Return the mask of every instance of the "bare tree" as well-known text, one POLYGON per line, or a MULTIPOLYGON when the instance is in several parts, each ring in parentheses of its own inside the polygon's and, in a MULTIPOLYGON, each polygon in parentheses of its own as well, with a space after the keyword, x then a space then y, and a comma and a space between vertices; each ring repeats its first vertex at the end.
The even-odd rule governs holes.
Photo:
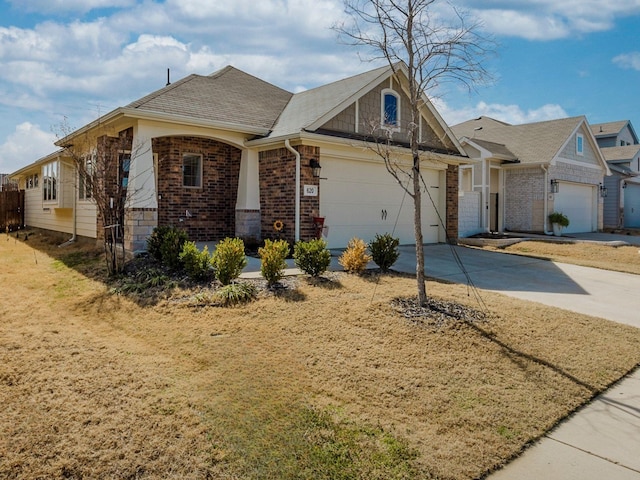
POLYGON ((141 147, 134 146, 132 128, 108 135, 105 128, 98 128, 94 131, 74 135, 66 121, 59 125, 57 134, 66 157, 70 159, 75 171, 75 188, 79 199, 90 201, 95 205, 98 222, 98 237, 103 243, 107 269, 110 276, 122 272, 125 262, 124 233, 126 205, 140 192, 132 192, 129 186, 129 174, 131 163, 141 152, 141 147))
POLYGON ((403 168, 393 149, 390 133, 372 148, 383 159, 388 170, 412 198, 414 206, 414 228, 416 247, 416 277, 419 303, 424 307, 427 303, 424 265, 423 236, 421 222, 422 195, 423 181, 420 170, 421 159, 435 156, 427 146, 420 144, 419 132, 420 112, 425 103, 425 95, 435 92, 443 83, 451 81, 463 85, 469 89, 491 77, 481 63, 491 50, 491 40, 481 34, 480 23, 469 20, 467 15, 446 2, 439 0, 344 0, 345 10, 352 22, 334 26, 340 35, 353 45, 366 47, 371 53, 371 59, 385 59, 395 74, 406 68, 410 118, 406 125, 411 155, 411 167, 403 168))

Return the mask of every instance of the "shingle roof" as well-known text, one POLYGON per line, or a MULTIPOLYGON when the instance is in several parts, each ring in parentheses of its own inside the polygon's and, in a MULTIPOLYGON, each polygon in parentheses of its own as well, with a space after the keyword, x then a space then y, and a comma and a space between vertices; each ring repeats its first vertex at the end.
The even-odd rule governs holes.
POLYGON ((503 144, 488 141, 475 138, 469 140, 491 152, 497 156, 505 157, 507 159, 513 160, 517 160, 517 157, 503 144))
POLYGON ((612 161, 631 160, 635 158, 640 151, 640 145, 630 145, 626 146, 621 146, 601 148, 603 155, 607 161, 612 161))
POLYGON ((483 140, 503 144, 512 152, 521 163, 531 163, 550 162, 558 153, 564 144, 581 122, 586 121, 584 116, 518 125, 512 125, 487 117, 481 117, 452 127, 453 132, 460 138, 464 136, 474 140, 483 140))
POLYGON ((337 107, 358 94, 361 90, 369 85, 378 78, 390 72, 390 67, 386 66, 296 94, 292 98, 275 125, 271 136, 275 137, 293 134, 310 127, 337 107))
POLYGON ((618 135, 620 132, 629 122, 628 120, 617 121, 590 125, 593 134, 596 138, 600 137, 613 136, 618 135))
POLYGON ((262 128, 271 129, 293 94, 230 66, 228 66, 208 76, 191 75, 129 104, 126 108, 133 108, 150 112, 184 116, 199 119, 262 128))

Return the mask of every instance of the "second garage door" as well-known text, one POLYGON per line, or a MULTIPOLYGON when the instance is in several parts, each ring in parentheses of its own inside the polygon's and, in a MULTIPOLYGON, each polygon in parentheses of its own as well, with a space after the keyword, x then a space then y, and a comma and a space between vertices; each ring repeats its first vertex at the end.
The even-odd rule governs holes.
MULTIPOLYGON (((400 244, 414 244, 413 199, 401 188, 382 163, 373 163, 333 158, 325 158, 321 160, 323 178, 320 188, 320 213, 325 219, 327 241, 330 248, 344 248, 352 237, 358 237, 367 242, 373 240, 376 234, 391 233, 400 240, 400 244)), ((440 230, 437 213, 428 195, 423 193, 422 223, 424 243, 438 243, 440 230)), ((444 220, 444 172, 432 169, 423 169, 422 173, 429 193, 444 220)))
POLYGON ((554 210, 565 214, 569 219, 570 225, 562 231, 566 233, 570 233, 591 232, 597 230, 597 221, 595 204, 595 187, 590 185, 584 185, 565 182, 560 182, 558 193, 554 194, 554 210))

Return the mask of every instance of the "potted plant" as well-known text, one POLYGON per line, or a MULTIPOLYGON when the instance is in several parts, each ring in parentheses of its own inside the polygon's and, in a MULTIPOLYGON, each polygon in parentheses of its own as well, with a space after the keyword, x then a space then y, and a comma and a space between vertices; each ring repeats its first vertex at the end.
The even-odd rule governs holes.
POLYGON ((558 236, 562 236, 562 229, 566 227, 570 224, 569 220, 567 216, 560 212, 554 212, 549 215, 549 220, 552 225, 554 235, 558 236))

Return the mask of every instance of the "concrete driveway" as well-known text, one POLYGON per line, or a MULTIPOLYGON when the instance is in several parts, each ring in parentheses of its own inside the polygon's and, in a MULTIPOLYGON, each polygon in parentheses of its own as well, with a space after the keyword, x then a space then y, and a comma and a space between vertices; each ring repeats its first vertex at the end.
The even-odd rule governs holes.
MULTIPOLYGON (((640 290, 640 276, 547 261, 503 253, 493 252, 466 247, 439 244, 424 246, 426 275, 435 278, 465 284, 470 281, 478 288, 500 292, 507 295, 632 325, 640 328, 640 302, 637 297, 640 290)), ((415 273, 415 248, 411 246, 402 246, 400 260, 393 266, 396 271, 415 273)))

